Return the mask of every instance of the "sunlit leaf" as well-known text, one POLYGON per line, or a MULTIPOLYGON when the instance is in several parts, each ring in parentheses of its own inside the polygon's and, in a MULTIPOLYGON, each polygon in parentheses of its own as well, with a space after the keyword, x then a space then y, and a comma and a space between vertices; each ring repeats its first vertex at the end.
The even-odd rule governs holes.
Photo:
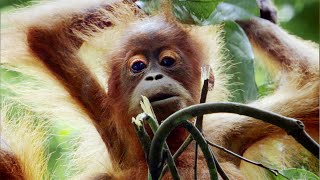
POLYGON ((235 6, 237 6, 243 9, 253 15, 258 16, 259 14, 259 8, 257 4, 256 0, 226 0, 223 2, 231 4, 235 6))
MULTIPOLYGON (((287 169, 280 171, 283 175, 290 179, 305 180, 319 180, 320 178, 316 175, 309 171, 303 169, 299 169, 292 168, 288 169, 287 169)), ((286 178, 280 175, 276 177, 275 180, 286 180, 286 178)))
POLYGON ((144 112, 145 113, 151 117, 155 120, 157 120, 155 114, 153 110, 150 102, 148 98, 144 96, 142 96, 142 101, 140 101, 140 103, 141 107, 144 112))
POLYGON ((254 67, 253 62, 254 56, 252 48, 250 43, 245 33, 239 25, 231 21, 226 22, 224 27, 225 33, 226 43, 226 47, 229 51, 231 57, 228 63, 230 65, 227 69, 227 73, 233 75, 229 87, 233 94, 233 98, 232 101, 241 102, 249 102, 256 99, 258 96, 258 92, 257 87, 255 82, 254 67))
MULTIPOLYGON (((142 125, 142 119, 138 117, 136 118, 132 117, 132 123, 134 123, 137 127, 141 128, 139 127, 142 127, 143 123, 142 125)), ((138 114, 138 116, 139 116, 139 115, 138 114)))
POLYGON ((174 13, 179 20, 183 22, 192 23, 200 23, 206 19, 207 19, 217 6, 223 0, 183 0, 185 1, 179 0, 173 0, 173 9, 174 13))
POLYGON ((259 8, 255 0, 247 0, 243 1, 233 0, 227 0, 222 3, 220 3, 213 13, 202 23, 205 24, 215 24, 230 20, 231 21, 248 19, 253 16, 258 16, 259 14, 259 8))

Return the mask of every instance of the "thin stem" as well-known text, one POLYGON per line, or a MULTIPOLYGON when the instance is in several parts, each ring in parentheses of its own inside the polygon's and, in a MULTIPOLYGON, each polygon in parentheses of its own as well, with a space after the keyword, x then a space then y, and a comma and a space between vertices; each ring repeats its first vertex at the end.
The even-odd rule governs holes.
MULTIPOLYGON (((165 151, 164 151, 167 155, 167 164, 171 173, 172 176, 174 180, 180 180, 180 176, 177 170, 174 159, 171 153, 167 144, 166 142, 164 145, 165 151)), ((159 126, 158 122, 150 116, 144 113, 145 117, 143 119, 148 123, 151 128, 151 129, 153 132, 154 133, 158 130, 159 126)), ((147 152, 149 152, 148 150, 147 152)))
MULTIPOLYGON (((190 144, 193 140, 193 138, 190 134, 183 143, 175 153, 173 156, 174 161, 179 157, 190 144)), ((167 170, 168 169, 168 165, 165 165, 160 176, 160 178, 162 177, 167 170)))
POLYGON ((207 143, 199 130, 193 125, 190 122, 186 121, 180 121, 179 123, 169 124, 166 121, 160 126, 153 139, 151 145, 151 147, 149 155, 149 168, 153 179, 158 179, 160 175, 162 168, 163 148, 165 141, 169 135, 171 131, 175 129, 177 126, 182 125, 183 128, 187 129, 194 139, 198 142, 206 160, 210 175, 211 179, 218 179, 218 177, 215 162, 214 157, 207 143), (163 124, 168 124, 164 126, 163 125, 162 127, 163 124))
POLYGON ((206 140, 208 144, 221 150, 225 151, 225 152, 234 156, 244 161, 249 163, 263 168, 269 171, 275 175, 276 176, 280 175, 279 174, 287 179, 290 179, 288 178, 282 174, 276 169, 274 169, 267 167, 262 164, 258 162, 253 161, 245 158, 239 155, 238 154, 231 151, 219 145, 215 144, 208 140, 206 140))
POLYGON ((197 170, 198 156, 198 143, 196 143, 195 146, 195 150, 194 165, 194 180, 197 180, 197 170))
POLYGON ((206 114, 217 113, 232 113, 249 116, 277 126, 283 129, 290 135, 294 137, 297 142, 298 142, 308 150, 315 156, 319 159, 319 146, 304 130, 304 126, 302 122, 298 120, 291 118, 286 117, 267 111, 259 109, 238 103, 202 103, 204 104, 193 105, 180 110, 168 117, 161 125, 157 133, 162 133, 161 127, 170 128, 170 126, 174 126, 182 122, 182 121, 186 121, 194 117, 206 114))
POLYGON ((145 154, 145 158, 148 159, 148 153, 150 149, 151 140, 144 127, 140 120, 138 118, 137 120, 133 118, 133 121, 132 121, 134 125, 136 132, 138 136, 143 149, 145 154))
POLYGON ((194 139, 193 138, 191 135, 189 135, 184 142, 179 148, 174 155, 173 158, 176 160, 182 153, 189 145, 194 139))
MULTIPOLYGON (((205 103, 207 98, 208 88, 209 84, 209 80, 207 79, 205 80, 204 81, 201 94, 200 103, 205 103)), ((202 132, 203 120, 203 115, 199 115, 201 116, 198 116, 196 120, 195 125, 200 131, 201 132, 202 132)))
POLYGON ((234 113, 248 116, 270 123, 279 127, 287 131, 289 135, 291 135, 301 144, 318 158, 319 158, 319 145, 304 131, 304 127, 302 122, 292 118, 288 118, 277 114, 237 103, 204 103, 202 104, 194 105, 180 110, 168 117, 161 125, 155 135, 151 143, 151 148, 149 154, 149 165, 150 171, 153 177, 159 177, 158 172, 160 168, 162 169, 161 161, 163 157, 163 150, 162 148, 165 141, 169 134, 174 128, 192 118, 198 116, 206 114, 215 113, 234 113))
MULTIPOLYGON (((204 79, 203 83, 200 100, 200 103, 205 103, 207 98, 209 83, 208 77, 209 75, 210 70, 210 66, 206 66, 201 68, 202 72, 203 81, 204 79)), ((197 180, 197 172, 198 154, 198 144, 196 141, 195 148, 194 166, 194 179, 197 180)), ((203 122, 203 115, 200 115, 199 117, 198 115, 195 124, 195 125, 199 130, 201 132, 202 132, 203 122)))
MULTIPOLYGON (((217 172, 221 173, 220 172, 219 170, 222 168, 217 168, 221 166, 216 163, 218 163, 214 155, 208 145, 206 141, 204 143, 203 140, 205 140, 201 132, 193 125, 189 122, 187 121, 182 124, 184 128, 186 128, 190 133, 194 139, 199 145, 202 150, 204 156, 207 162, 207 163, 209 170, 210 175, 210 179, 218 179, 218 178, 217 172), (210 161, 211 157, 213 162, 210 161)), ((196 173, 195 175, 197 175, 196 173)))
POLYGON ((229 180, 229 178, 225 172, 220 165, 216 158, 214 158, 215 163, 217 168, 218 173, 219 173, 223 180, 229 180))

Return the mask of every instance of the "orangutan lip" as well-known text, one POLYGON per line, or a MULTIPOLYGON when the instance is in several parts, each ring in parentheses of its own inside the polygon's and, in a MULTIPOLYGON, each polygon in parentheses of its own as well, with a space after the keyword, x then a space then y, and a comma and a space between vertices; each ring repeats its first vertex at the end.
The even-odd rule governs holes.
POLYGON ((152 104, 154 102, 166 100, 177 96, 172 94, 158 93, 158 94, 154 95, 150 97, 149 96, 149 100, 152 104))

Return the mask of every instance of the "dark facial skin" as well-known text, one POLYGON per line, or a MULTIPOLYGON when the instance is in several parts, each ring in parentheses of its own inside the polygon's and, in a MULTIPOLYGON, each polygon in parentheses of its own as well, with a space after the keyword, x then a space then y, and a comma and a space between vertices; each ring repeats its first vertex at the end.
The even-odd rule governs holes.
POLYGON ((149 100, 159 120, 162 120, 174 112, 182 108, 194 103, 191 94, 176 80, 171 77, 170 74, 183 74, 186 68, 185 63, 179 54, 175 51, 167 48, 162 49, 144 53, 144 55, 136 55, 129 59, 129 64, 130 72, 128 73, 132 76, 138 77, 141 79, 135 88, 131 96, 130 109, 134 109, 139 103, 141 99, 141 95, 146 96, 149 100))
POLYGON ((112 59, 112 68, 111 77, 109 83, 113 88, 108 93, 117 100, 113 104, 118 104, 119 110, 121 106, 123 111, 135 116, 142 111, 140 106, 141 96, 146 96, 150 101, 158 120, 161 121, 178 110, 192 104, 198 103, 199 99, 200 85, 200 69, 202 61, 202 55, 199 44, 184 31, 179 27, 171 23, 164 23, 160 26, 151 28, 151 30, 130 32, 126 33, 120 49, 112 59), (125 103, 129 106, 123 109, 125 103))
MULTIPOLYGON (((136 116, 143 111, 140 105, 141 95, 148 97, 150 101, 158 121, 160 122, 164 120, 173 113, 185 107, 199 102, 200 96, 200 89, 201 67, 203 60, 202 46, 185 31, 177 25, 175 23, 155 20, 140 24, 134 27, 130 27, 128 32, 124 32, 124 36, 116 50, 115 54, 110 60, 109 66, 110 73, 108 82, 109 86, 108 93, 113 110, 115 123, 120 127, 131 127, 132 123, 130 122, 131 118, 136 116)), ((175 152, 188 135, 188 132, 182 128, 176 128, 170 135, 167 140, 169 146, 171 151, 175 152)), ((147 129, 151 137, 152 133, 147 129)))

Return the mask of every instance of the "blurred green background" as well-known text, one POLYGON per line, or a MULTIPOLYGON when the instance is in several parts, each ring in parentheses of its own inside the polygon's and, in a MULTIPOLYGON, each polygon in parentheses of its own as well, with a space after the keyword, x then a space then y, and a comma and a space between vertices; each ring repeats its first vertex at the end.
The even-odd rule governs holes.
MULTIPOLYGON (((304 39, 311 40, 315 42, 319 43, 319 0, 274 0, 274 4, 276 5, 278 9, 279 21, 281 26, 286 29, 291 33, 299 36, 304 39)), ((21 6, 25 5, 30 4, 31 0, 0 0, 0 12, 6 11, 13 7, 17 6, 21 6)))

